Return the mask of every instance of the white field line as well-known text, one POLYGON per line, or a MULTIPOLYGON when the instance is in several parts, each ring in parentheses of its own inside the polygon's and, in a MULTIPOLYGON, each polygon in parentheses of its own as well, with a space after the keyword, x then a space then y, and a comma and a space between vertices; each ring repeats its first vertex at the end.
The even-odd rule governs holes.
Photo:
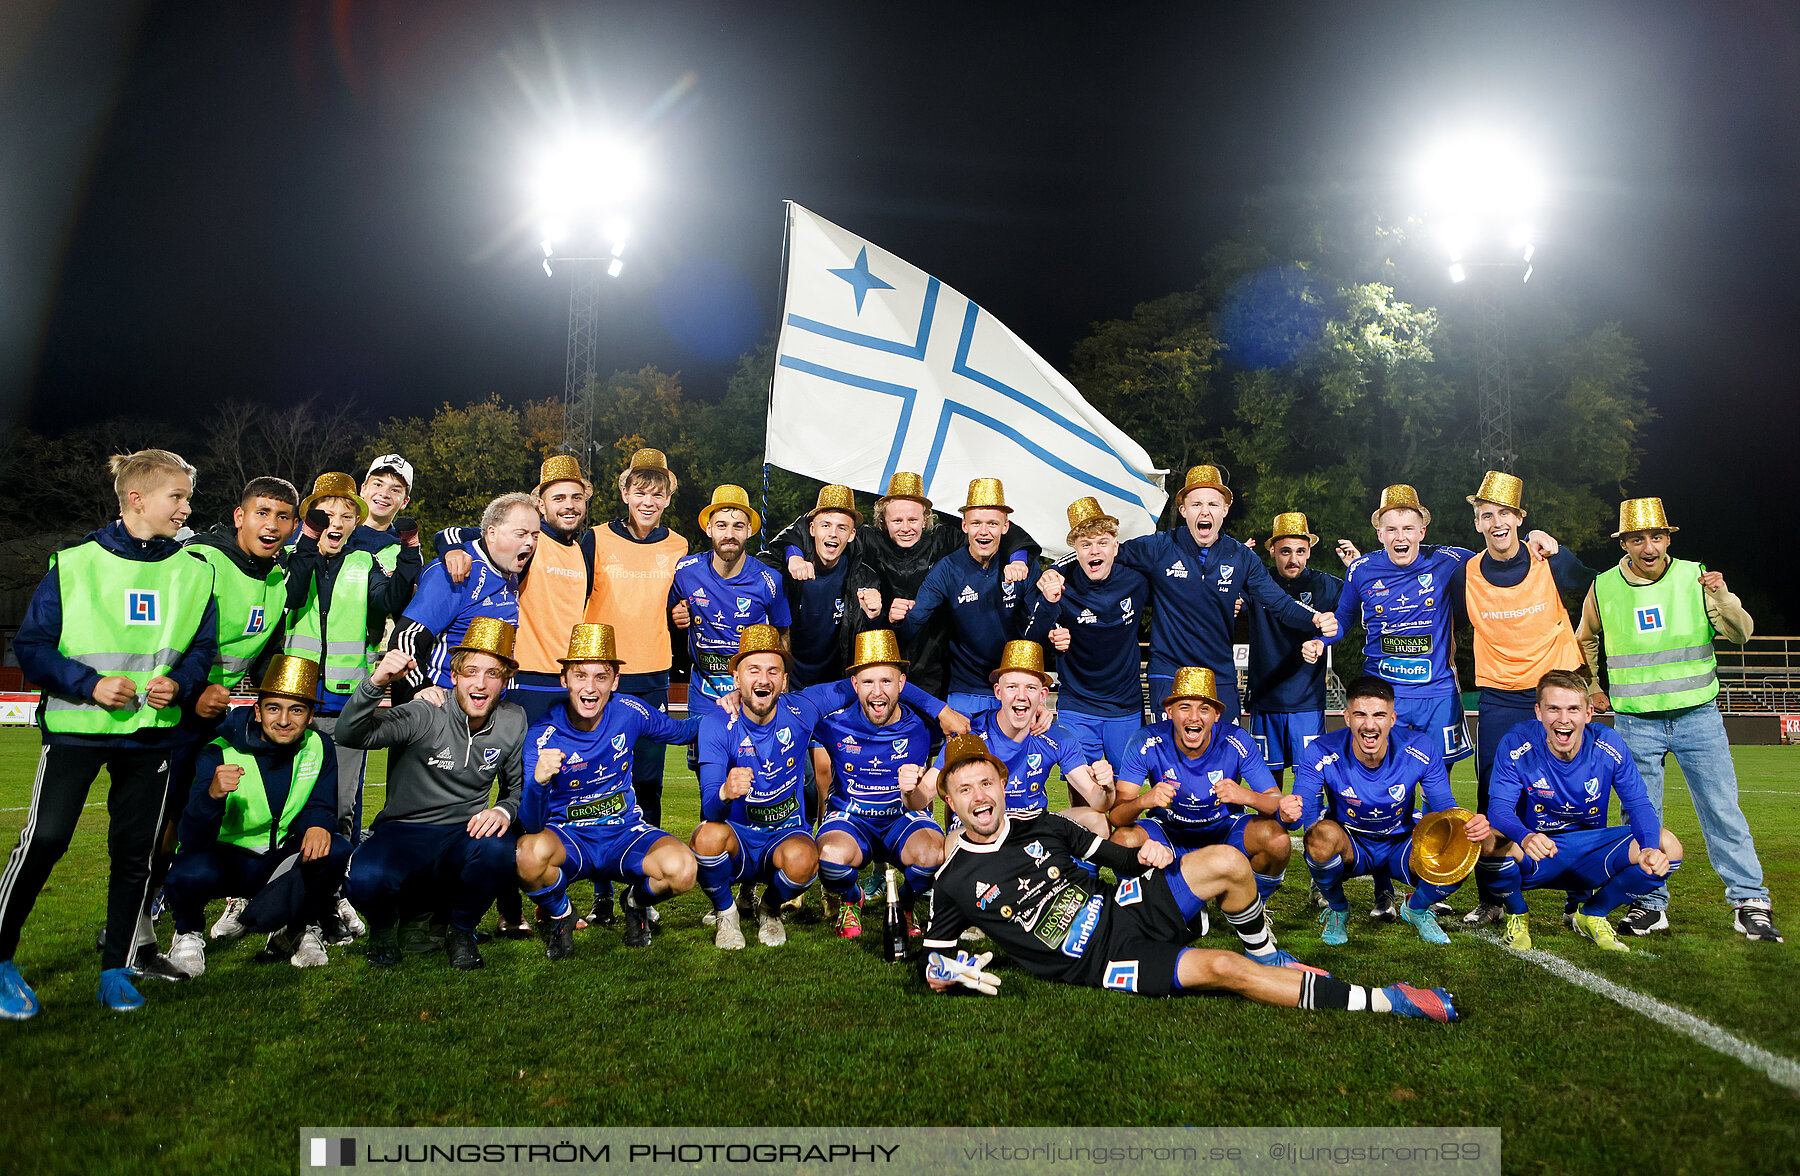
POLYGON ((1515 951, 1504 947, 1496 933, 1484 929, 1470 932, 1476 937, 1540 967, 1563 980, 1604 997, 1763 1073, 1773 1081, 1800 1094, 1800 1064, 1750 1043, 1709 1022, 1571 964, 1557 956, 1539 950, 1515 951))

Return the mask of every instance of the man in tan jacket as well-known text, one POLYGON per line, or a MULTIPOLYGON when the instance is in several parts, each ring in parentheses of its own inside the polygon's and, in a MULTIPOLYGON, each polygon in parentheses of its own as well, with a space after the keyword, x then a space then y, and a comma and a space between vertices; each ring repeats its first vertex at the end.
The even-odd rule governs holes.
MULTIPOLYGON (((1592 695, 1596 708, 1615 712, 1614 727, 1629 747, 1660 821, 1663 814, 1664 759, 1672 753, 1686 778, 1712 866, 1726 884, 1726 896, 1735 908, 1734 928, 1753 940, 1783 941, 1771 918, 1770 897, 1747 822, 1738 803, 1738 787, 1730 749, 1716 702, 1718 684, 1712 643, 1718 635, 1741 645, 1751 634, 1754 624, 1736 596, 1728 591, 1721 573, 1669 555, 1672 533, 1659 498, 1639 498, 1622 502, 1617 538, 1625 552, 1617 567, 1599 575, 1585 598, 1577 638, 1587 664, 1596 670, 1592 695), (1601 692, 1597 670, 1604 667, 1608 690, 1601 692)), ((1621 933, 1644 935, 1669 928, 1665 887, 1640 896, 1617 926, 1621 933)))

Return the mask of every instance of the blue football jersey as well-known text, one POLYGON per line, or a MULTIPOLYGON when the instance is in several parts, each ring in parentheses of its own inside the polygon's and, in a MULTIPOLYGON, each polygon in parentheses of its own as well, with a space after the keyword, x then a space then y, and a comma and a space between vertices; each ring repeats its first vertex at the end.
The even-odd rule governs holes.
POLYGON ((899 769, 906 764, 926 765, 930 755, 931 729, 911 706, 899 706, 892 721, 878 728, 868 720, 848 680, 809 688, 804 694, 820 706, 822 716, 814 734, 830 755, 833 776, 827 799, 827 810, 872 818, 892 818, 907 809, 898 781, 899 769))
MULTIPOLYGON (((1042 736, 1028 731, 1015 742, 1000 729, 1000 712, 990 710, 971 718, 971 733, 981 737, 990 752, 1007 765, 1006 804, 1009 813, 1049 808, 1047 785, 1052 768, 1060 767, 1065 778, 1071 771, 1089 765, 1079 735, 1054 722, 1042 736)), ((941 749, 934 764, 938 769, 943 767, 945 756, 941 749)))
POLYGON ((1223 804, 1212 794, 1214 785, 1232 780, 1257 793, 1280 790, 1250 734, 1233 724, 1217 723, 1212 729, 1209 745, 1196 757, 1188 757, 1177 744, 1172 721, 1166 720, 1144 727, 1132 741, 1116 774, 1119 782, 1139 785, 1148 789, 1169 781, 1177 786, 1176 797, 1166 809, 1151 809, 1145 813, 1178 827, 1200 827, 1216 825, 1243 811, 1241 807, 1223 804))
POLYGON ((1598 723, 1587 725, 1581 747, 1570 761, 1563 761, 1548 749, 1542 724, 1534 718, 1515 725, 1498 741, 1490 787, 1489 819, 1501 833, 1517 843, 1531 832, 1553 833, 1606 827, 1612 794, 1617 793, 1622 811, 1641 847, 1660 845, 1660 824, 1628 747, 1615 731, 1598 723))
POLYGON ((694 739, 699 719, 676 721, 630 696, 614 694, 603 708, 594 731, 577 730, 564 703, 555 705, 529 730, 523 751, 524 789, 519 811, 520 824, 533 833, 549 825, 635 824, 643 818, 632 786, 633 750, 640 736, 666 744, 684 744, 694 739), (540 754, 553 749, 564 753, 558 773, 546 784, 537 783, 535 773, 540 754))
POLYGON ((1403 568, 1395 566, 1384 549, 1365 554, 1350 566, 1336 612, 1340 637, 1359 621, 1365 629, 1365 671, 1391 684, 1398 698, 1420 698, 1456 693, 1457 685, 1452 664, 1451 628, 1454 609, 1451 586, 1457 572, 1474 553, 1458 547, 1423 544, 1413 562, 1403 568))
POLYGON ((1302 824, 1309 828, 1320 819, 1331 818, 1348 830, 1373 837, 1394 837, 1408 834, 1414 823, 1414 795, 1423 791, 1428 811, 1435 812, 1455 807, 1444 762, 1433 737, 1395 725, 1390 731, 1387 755, 1377 768, 1365 767, 1351 748, 1351 732, 1345 728, 1319 737, 1306 750, 1296 768, 1295 793, 1303 798, 1302 824))
POLYGON ((745 717, 713 712, 700 719, 698 754, 703 819, 769 828, 786 827, 807 828, 803 789, 812 787, 813 777, 809 747, 811 735, 819 720, 818 707, 801 695, 788 694, 777 699, 774 713, 766 724, 758 724, 745 717), (751 790, 746 796, 728 801, 720 795, 730 769, 748 766, 754 775, 751 790))
POLYGON ((686 632, 694 669, 690 687, 714 702, 733 688, 729 661, 738 651, 742 630, 752 624, 767 624, 786 629, 791 622, 788 602, 778 574, 756 559, 746 559, 737 574, 723 580, 714 571, 710 551, 687 556, 678 562, 667 602, 670 607, 685 599, 692 617, 686 632))
POLYGON ((438 635, 424 674, 432 684, 449 689, 453 684, 449 666, 452 653, 466 632, 470 621, 477 617, 496 618, 516 627, 519 623, 518 578, 500 571, 490 562, 479 544, 469 546, 473 566, 461 585, 452 582, 440 559, 421 574, 416 592, 402 615, 402 621, 411 621, 438 635))

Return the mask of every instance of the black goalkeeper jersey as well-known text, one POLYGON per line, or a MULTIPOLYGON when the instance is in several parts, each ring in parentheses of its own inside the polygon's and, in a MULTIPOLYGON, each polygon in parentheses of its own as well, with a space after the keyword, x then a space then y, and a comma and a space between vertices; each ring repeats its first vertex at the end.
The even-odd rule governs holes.
POLYGON ((1111 901, 1113 890, 1074 862, 1077 857, 1131 876, 1144 872, 1136 851, 1116 845, 1061 816, 1042 810, 1006 814, 997 840, 983 845, 959 837, 935 877, 924 945, 929 950, 955 952, 961 931, 972 925, 980 927, 1006 954, 1035 976, 1074 983, 1094 983, 1095 960, 1084 960, 1089 947, 1107 943, 1117 906, 1111 901))

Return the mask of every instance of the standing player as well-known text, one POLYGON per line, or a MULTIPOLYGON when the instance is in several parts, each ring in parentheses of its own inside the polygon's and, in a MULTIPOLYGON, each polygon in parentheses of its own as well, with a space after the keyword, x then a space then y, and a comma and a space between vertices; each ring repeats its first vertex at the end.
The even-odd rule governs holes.
POLYGON ((1097 500, 1089 496, 1069 505, 1067 541, 1073 553, 1046 570, 1039 582, 1039 598, 1034 602, 1027 632, 1033 639, 1048 640, 1059 654, 1060 686, 1057 722, 1078 736, 1088 763, 1120 764, 1133 736, 1143 725, 1144 707, 1139 636, 1140 610, 1149 597, 1148 582, 1141 572, 1115 564, 1119 549, 1117 519, 1104 513, 1097 500), (1065 575, 1071 563, 1081 574, 1065 575))
MULTIPOLYGON (((667 599, 678 562, 688 553, 687 540, 663 524, 664 514, 679 484, 660 449, 637 449, 617 480, 624 514, 594 531, 594 582, 584 617, 586 622, 612 625, 627 672, 621 674, 616 693, 633 697, 651 709, 667 713, 672 647, 667 599)), ((632 785, 648 825, 660 825, 665 759, 663 747, 645 737, 634 751, 632 785)), ((610 884, 599 883, 587 923, 611 924, 614 918, 610 884)))
POLYGON ((986 675, 998 664, 1006 641, 1023 635, 1035 589, 1011 571, 1014 561, 1000 555, 1013 509, 1006 505, 1003 486, 999 479, 981 478, 971 481, 962 513, 967 545, 940 560, 922 582, 916 600, 894 599, 888 615, 903 641, 919 635, 941 609, 948 618, 949 705, 971 716, 993 707, 994 700, 986 675))
POLYGON ((1370 1011, 1449 1022, 1458 1016, 1449 992, 1403 985, 1369 989, 1339 981, 1279 950, 1243 855, 1215 845, 1179 858, 1161 843, 1147 843, 1134 852, 1047 813, 1015 815, 1005 811, 1005 768, 974 737, 954 740, 938 787, 965 830, 938 874, 927 938, 926 980, 935 992, 949 992, 959 985, 993 993, 998 981, 971 964, 937 955, 955 949, 961 930, 972 924, 988 934, 1022 967, 1041 978, 1159 997, 1206 988, 1232 992, 1262 1004, 1289 1007, 1370 1011), (1215 900, 1244 946, 1244 955, 1189 947, 1206 901, 1215 900), (1122 879, 1114 886, 1097 886, 1077 859, 1112 869, 1122 879))
MULTIPOLYGON (((1398 912, 1428 943, 1447 944, 1449 940, 1429 908, 1455 891, 1459 884, 1434 884, 1415 870, 1411 858, 1415 840, 1415 793, 1423 793, 1429 814, 1455 808, 1443 759, 1431 737, 1397 725, 1393 687, 1383 680, 1366 674, 1347 687, 1346 728, 1317 738, 1297 766, 1294 793, 1302 801, 1306 865, 1327 902, 1323 942, 1331 946, 1347 943, 1348 904, 1341 885, 1347 877, 1370 875, 1380 868, 1416 887, 1398 912)), ((1470 842, 1484 841, 1489 831, 1486 818, 1475 814, 1464 828, 1470 842)))
POLYGON ((732 716, 716 706, 701 718, 698 740, 702 822, 690 838, 701 886, 711 901, 716 920, 715 945, 726 951, 746 946, 731 889, 734 882, 769 884, 758 908, 760 941, 771 948, 787 942, 780 916, 780 904, 805 892, 817 875, 818 849, 805 816, 804 792, 813 778, 806 749, 820 717, 817 706, 800 695, 784 695, 792 662, 776 627, 753 623, 742 630, 738 651, 727 664, 738 699, 738 713, 732 716))
POLYGON ((658 903, 693 888, 697 865, 687 846, 647 821, 631 786, 634 749, 646 738, 660 745, 691 743, 699 721, 691 718, 679 723, 636 699, 614 693, 622 667, 610 625, 581 623, 573 629, 562 663, 566 702, 549 710, 528 732, 523 753, 524 790, 519 812, 523 835, 517 849, 519 879, 550 917, 542 926, 550 960, 571 956, 576 919, 566 894, 568 882, 585 876, 599 885, 624 884, 625 944, 629 947, 649 947, 653 937, 647 912, 658 903))
MULTIPOLYGON (((1681 768, 1695 807, 1710 863, 1726 885, 1726 897, 1734 908, 1733 928, 1754 940, 1784 942, 1771 917, 1771 903, 1754 841, 1739 803, 1735 767, 1716 701, 1718 685, 1713 644, 1718 635, 1739 644, 1750 638, 1754 623, 1719 572, 1668 555, 1672 532, 1659 497, 1623 501, 1617 538, 1625 553, 1617 566, 1598 576, 1584 601, 1578 639, 1590 667, 1605 666, 1608 693, 1595 693, 1597 707, 1615 711, 1614 729, 1628 745, 1660 822, 1662 814, 1664 760, 1672 754, 1681 768)), ((1640 896, 1619 924, 1619 931, 1640 935, 1668 929, 1666 886, 1640 896)))
POLYGON ((217 652, 217 610, 212 599, 212 572, 204 563, 184 556, 174 538, 191 510, 195 469, 171 451, 152 449, 110 458, 120 518, 53 556, 13 642, 22 672, 43 690, 38 716, 44 742, 27 818, 0 878, 0 1018, 22 1020, 37 1014, 39 1001, 12 961, 23 925, 56 863, 67 849, 93 782, 103 767, 109 773, 107 917, 98 1000, 113 1011, 135 1011, 145 1002, 131 982, 132 947, 148 896, 151 862, 168 792, 171 753, 188 738, 178 726, 183 711, 201 696, 217 652))
MULTIPOLYGON (((969 728, 1007 768, 1006 799, 1009 811, 1049 810, 1048 779, 1052 770, 1060 767, 1072 807, 1059 811, 1063 816, 1103 836, 1111 831, 1105 818, 1113 799, 1113 771, 1105 759, 1091 759, 1083 741, 1057 721, 1044 725, 1050 682, 1041 645, 1031 640, 1015 640, 1006 644, 1000 665, 990 674, 998 707, 974 716, 969 728)), ((926 791, 935 793, 936 778, 946 762, 942 754, 923 782, 926 791)))
POLYGON ((1179 669, 1162 704, 1166 720, 1142 729, 1129 746, 1118 771, 1118 797, 1108 817, 1117 831, 1111 839, 1131 849, 1153 840, 1181 855, 1206 846, 1227 845, 1249 860, 1259 897, 1266 902, 1282 884, 1291 850, 1289 832, 1301 815, 1300 798, 1281 794, 1248 733, 1224 722, 1214 672, 1202 666, 1179 669))
POLYGON ((398 519, 409 503, 414 476, 413 466, 397 452, 378 456, 372 461, 360 489, 360 495, 368 505, 368 516, 351 537, 349 550, 371 552, 391 575, 397 566, 398 548, 402 543, 398 519))
POLYGON ((441 705, 422 697, 384 710, 378 708, 389 683, 416 669, 405 650, 390 649, 369 679, 355 690, 342 715, 337 737, 366 749, 390 748, 386 803, 352 860, 345 891, 371 925, 366 955, 372 966, 391 967, 402 960, 399 925, 406 901, 426 888, 449 907, 449 930, 445 944, 451 965, 462 971, 484 966, 473 937, 478 923, 501 889, 514 890, 517 809, 523 784, 522 750, 526 728, 522 709, 502 699, 513 669, 514 628, 489 616, 470 621, 450 659, 453 690, 441 705))
POLYGON ((1607 950, 1628 951, 1606 919, 1613 910, 1659 886, 1681 864, 1683 849, 1673 834, 1662 828, 1623 738, 1603 726, 1592 726, 1586 681, 1577 673, 1553 669, 1539 680, 1535 720, 1518 724, 1499 740, 1493 786, 1492 832, 1479 867, 1488 867, 1506 908, 1504 943, 1520 951, 1532 946, 1522 889, 1557 888, 1588 893, 1572 920, 1577 931, 1607 950), (1627 826, 1607 826, 1611 797, 1616 791, 1627 826))
MULTIPOLYGON (((1468 496, 1476 529, 1485 538, 1484 550, 1456 571, 1450 596, 1472 629, 1475 681, 1479 692, 1476 752, 1479 812, 1495 818, 1489 804, 1489 782, 1499 740, 1518 723, 1532 721, 1536 709, 1535 689, 1546 672, 1577 670, 1582 659, 1560 591, 1584 591, 1596 575, 1565 548, 1545 560, 1533 558, 1522 542, 1523 481, 1507 473, 1487 471, 1476 494, 1468 496)), ((1478 871, 1479 904, 1462 921, 1475 926, 1498 921, 1503 911, 1498 895, 1489 888, 1487 871, 1478 871)))
POLYGON ((1243 544, 1222 533, 1234 497, 1215 466, 1203 465, 1191 468, 1176 501, 1185 526, 1128 540, 1121 544, 1117 561, 1146 575, 1153 600, 1148 677, 1151 698, 1167 696, 1177 670, 1183 666, 1209 667, 1219 682, 1224 721, 1235 722, 1241 710, 1232 641, 1238 603, 1245 596, 1264 607, 1285 626, 1302 633, 1337 634, 1332 613, 1307 608, 1278 588, 1259 559, 1243 544))
MULTIPOLYGON (((1287 767, 1297 764, 1308 745, 1323 732, 1326 701, 1326 670, 1320 645, 1282 623, 1260 603, 1251 602, 1248 681, 1249 729, 1278 787, 1287 767)), ((1268 547, 1274 568, 1274 581, 1283 593, 1305 607, 1328 612, 1336 611, 1344 581, 1327 573, 1310 569, 1307 564, 1319 538, 1310 532, 1304 512, 1276 514, 1268 547)))
POLYGON ((861 591, 878 589, 874 572, 862 565, 862 517, 849 486, 828 485, 821 488, 803 529, 809 552, 800 552, 799 563, 780 557, 787 546, 779 535, 758 558, 782 575, 792 623, 788 640, 795 659, 795 684, 801 688, 842 679, 844 666, 852 659, 855 638, 867 619, 858 599, 861 591))
POLYGON ((746 555, 748 539, 761 528, 761 519, 741 487, 727 484, 715 487, 709 505, 700 512, 699 522, 708 539, 711 550, 690 555, 678 563, 667 600, 676 627, 686 629, 693 668, 688 701, 689 714, 701 719, 718 712, 718 699, 735 688, 733 668, 741 656, 741 637, 747 626, 766 625, 777 629, 785 645, 791 614, 777 573, 746 555))

